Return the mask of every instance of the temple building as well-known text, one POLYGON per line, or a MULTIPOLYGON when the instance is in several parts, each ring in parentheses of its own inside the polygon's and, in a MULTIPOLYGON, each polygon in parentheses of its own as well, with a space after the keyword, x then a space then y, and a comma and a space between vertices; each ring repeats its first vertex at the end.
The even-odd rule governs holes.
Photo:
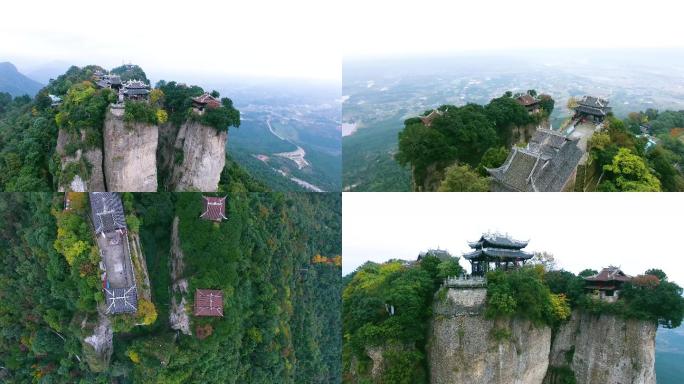
POLYGON ((430 112, 427 116, 419 116, 419 118, 426 127, 430 127, 431 125, 433 120, 438 117, 443 115, 443 112, 435 109, 430 112))
POLYGON ((555 131, 538 128, 525 148, 513 147, 511 152, 502 166, 486 170, 493 177, 492 191, 553 192, 572 190, 574 186, 576 170, 584 152, 578 145, 578 138, 569 138, 555 131))
POLYGON ((516 100, 521 106, 525 107, 529 114, 539 113, 540 109, 540 100, 536 98, 529 94, 524 94, 517 97, 516 96, 516 100))
POLYGON ((533 254, 521 250, 528 245, 528 241, 521 241, 515 240, 506 235, 488 233, 482 235, 478 241, 468 243, 469 247, 474 250, 462 256, 471 263, 471 275, 476 276, 484 276, 488 271, 500 269, 504 270, 517 268, 525 264, 526 261, 533 257, 533 254))
POLYGON ((627 275, 617 267, 611 266, 601 270, 598 274, 584 278, 586 284, 585 289, 593 292, 596 291, 600 299, 606 301, 613 302, 618 299, 620 290, 624 283, 629 281, 633 278, 627 275))
POLYGON ((206 108, 216 108, 221 107, 221 102, 210 94, 209 93, 205 93, 197 97, 192 98, 193 111, 202 114, 206 108))
POLYGON ((141 81, 137 80, 130 80, 123 85, 122 92, 124 99, 131 100, 147 100, 150 92, 150 86, 141 81))
POLYGON ((100 265, 104 272, 102 281, 105 300, 106 314, 133 313, 137 311, 137 287, 128 243, 126 222, 122 203, 118 194, 110 192, 90 192, 89 197, 91 208, 91 217, 96 240, 100 253, 101 261, 100 265))
POLYGON ((195 293, 194 308, 194 315, 202 317, 206 316, 219 317, 223 317, 223 298, 222 291, 218 290, 197 289, 195 293))
POLYGON ((126 230, 126 225, 125 216, 122 203, 117 193, 105 192, 91 192, 89 196, 91 207, 92 220, 95 234, 99 236, 105 236, 107 233, 116 231, 121 232, 126 230))
POLYGON ((95 85, 99 88, 109 88, 119 92, 123 85, 120 77, 116 75, 107 75, 105 74, 98 78, 95 85))
POLYGON ((227 218, 225 215, 225 203, 226 197, 217 197, 203 196, 203 212, 199 217, 208 220, 215 221, 219 222, 227 218))
POLYGON ((608 106, 608 100, 591 96, 585 96, 578 102, 578 106, 574 108, 575 114, 574 119, 580 119, 584 121, 589 121, 595 123, 601 123, 611 111, 611 107, 608 106))

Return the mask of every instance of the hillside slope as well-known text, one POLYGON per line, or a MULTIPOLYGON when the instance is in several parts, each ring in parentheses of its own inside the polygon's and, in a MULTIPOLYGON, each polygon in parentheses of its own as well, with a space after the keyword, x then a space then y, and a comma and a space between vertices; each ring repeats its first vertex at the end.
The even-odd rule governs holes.
POLYGON ((13 64, 9 62, 0 62, 0 92, 5 92, 15 97, 25 95, 34 96, 42 87, 42 85, 19 72, 13 64))

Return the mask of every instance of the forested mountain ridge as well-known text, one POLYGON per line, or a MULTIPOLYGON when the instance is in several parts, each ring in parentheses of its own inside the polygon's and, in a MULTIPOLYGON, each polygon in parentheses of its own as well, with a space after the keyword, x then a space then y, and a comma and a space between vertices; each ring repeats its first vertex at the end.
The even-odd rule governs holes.
MULTIPOLYGON (((613 382, 654 383, 655 332, 657 327, 674 328, 680 325, 684 316, 684 301, 681 288, 658 269, 649 269, 623 286, 618 299, 611 302, 598 299, 594 292, 586 289, 584 277, 596 275, 598 271, 587 269, 578 275, 562 270, 546 270, 543 264, 507 271, 491 271, 479 284, 459 287, 444 284, 444 276, 457 276, 462 270, 455 259, 443 260, 430 255, 416 262, 393 260, 380 264, 368 262, 344 278, 343 301, 343 325, 345 340, 343 351, 344 383, 417 383, 488 382, 503 383, 518 382, 547 384, 613 382)), ((465 279, 464 284, 478 282, 465 279)))
MULTIPOLYGON (((7 193, 0 196, 0 240, 4 256, 0 271, 0 377, 6 383, 20 383, 37 380, 59 383, 215 382, 288 383, 332 383, 340 381, 340 354, 341 344, 340 293, 341 277, 339 265, 326 261, 341 254, 340 196, 327 194, 237 193, 228 195, 227 220, 219 223, 201 220, 202 194, 124 194, 129 229, 138 231, 150 278, 152 304, 156 307, 155 316, 144 316, 150 325, 127 326, 122 314, 111 316, 114 328, 113 351, 110 363, 97 366, 89 365, 82 342, 84 314, 102 299, 101 284, 90 264, 98 258, 88 251, 89 229, 86 223, 63 214, 63 194, 34 193, 26 194, 7 193), (179 221, 179 235, 190 288, 219 289, 224 293, 224 317, 202 318, 191 316, 192 335, 179 334, 169 327, 170 276, 169 258, 174 217, 179 221)), ((192 301, 187 310, 192 313, 192 301)))
POLYGON ((7 93, 14 97, 25 95, 33 97, 42 87, 40 83, 20 73, 12 63, 8 62, 0 62, 0 93, 7 93))
MULTIPOLYGON (((240 122, 239 112, 228 98, 223 98, 217 106, 201 114, 191 113, 192 98, 203 94, 204 90, 199 87, 162 81, 149 91, 149 102, 121 101, 113 89, 96 85, 98 76, 106 72, 102 67, 92 65, 81 68, 73 67, 39 91, 35 98, 0 95, 0 190, 9 191, 102 190, 111 181, 112 190, 140 191, 161 190, 227 190, 232 188, 218 183, 225 166, 225 143, 228 127, 238 127, 240 122), (154 173, 135 176, 144 169, 155 169, 154 173), (122 108, 111 114, 113 103, 119 103, 122 108), (146 155, 139 158, 130 155, 137 150, 146 155), (212 167, 199 167, 200 162, 216 165, 212 167)), ((112 70, 121 79, 137 79, 146 82, 146 75, 139 66, 126 65, 112 70)), ((241 187, 254 184, 250 180, 241 187)), ((244 171, 232 174, 246 175, 244 171)), ((211 93, 218 99, 218 92, 211 93)))

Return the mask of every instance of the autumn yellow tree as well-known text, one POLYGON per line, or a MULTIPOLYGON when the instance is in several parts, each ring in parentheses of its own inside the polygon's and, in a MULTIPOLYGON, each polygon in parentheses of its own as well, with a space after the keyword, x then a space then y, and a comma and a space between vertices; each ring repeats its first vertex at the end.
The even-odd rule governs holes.
POLYGON ((141 298, 138 303, 137 315, 142 325, 148 325, 152 324, 156 321, 157 317, 157 313, 156 308, 153 303, 148 300, 141 298))

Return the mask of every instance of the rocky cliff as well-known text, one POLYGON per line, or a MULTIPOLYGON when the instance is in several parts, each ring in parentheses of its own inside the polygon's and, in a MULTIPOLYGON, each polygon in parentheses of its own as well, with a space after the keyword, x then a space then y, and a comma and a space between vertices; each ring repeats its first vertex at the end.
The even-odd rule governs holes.
MULTIPOLYGON (((610 315, 595 315, 574 311, 569 321, 561 326, 555 335, 549 357, 551 366, 559 368, 568 367, 572 369, 578 384, 600 383, 613 384, 625 384, 634 383, 651 384, 656 383, 654 366, 655 360, 655 346, 656 324, 651 322, 635 320, 626 320, 610 315)), ((548 382, 554 381, 549 378, 548 382)))
POLYGON ((157 171, 156 156, 158 137, 158 126, 139 123, 128 123, 123 120, 123 109, 110 109, 107 114, 104 125, 104 170, 108 192, 109 191, 153 192, 157 190, 157 171))
POLYGON ((518 319, 490 321, 483 316, 483 308, 486 296, 486 289, 450 289, 439 294, 435 301, 434 312, 428 344, 428 355, 431 383, 437 384, 456 383, 541 383, 546 373, 551 342, 551 328, 544 326, 538 327, 526 320, 518 319))
POLYGON ((218 132, 215 128, 203 125, 195 121, 189 120, 182 124, 177 134, 174 146, 174 154, 170 185, 170 189, 177 191, 186 191, 190 190, 211 191, 217 190, 220 176, 225 164, 225 150, 227 138, 227 131, 218 132))
POLYGON ((61 128, 58 133, 56 152, 59 156, 61 169, 58 190, 59 192, 68 191, 82 192, 89 191, 105 191, 104 177, 102 167, 102 150, 99 148, 85 148, 85 133, 68 133, 61 128), (72 153, 66 150, 70 148, 78 148, 72 153))
POLYGON ((486 289, 451 289, 440 291, 436 296, 433 308, 434 313, 427 347, 431 384, 452 383, 561 383, 559 371, 566 375, 574 375, 577 384, 602 384, 655 383, 655 341, 656 325, 646 321, 627 320, 611 315, 595 315, 574 311, 569 321, 560 326, 552 338, 551 328, 547 326, 535 326, 524 319, 494 320, 486 319, 483 314, 486 289))

